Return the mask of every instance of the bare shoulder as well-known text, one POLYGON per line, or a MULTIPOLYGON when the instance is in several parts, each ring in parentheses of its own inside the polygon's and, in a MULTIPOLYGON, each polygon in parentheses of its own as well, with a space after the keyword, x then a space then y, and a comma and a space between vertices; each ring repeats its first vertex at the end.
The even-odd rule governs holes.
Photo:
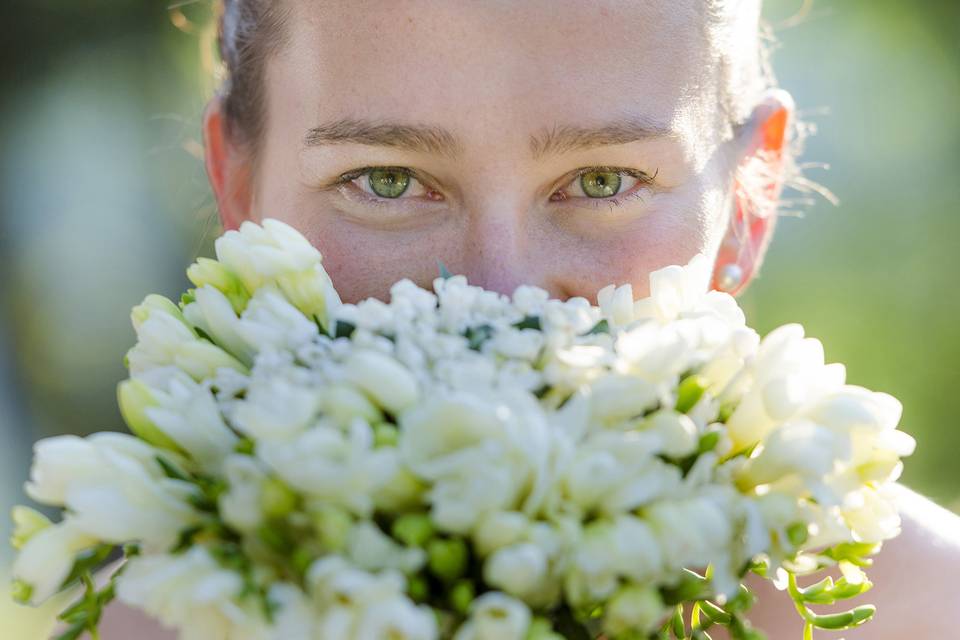
MULTIPOLYGON (((847 640, 902 640, 906 638, 943 638, 956 637, 955 613, 960 605, 960 590, 957 586, 957 578, 960 574, 960 517, 921 495, 901 485, 896 485, 896 493, 902 520, 902 534, 886 543, 867 573, 875 586, 870 592, 851 602, 855 605, 873 603, 878 609, 874 619, 863 627, 841 634, 847 640)), ((750 583, 760 598, 750 617, 772 640, 799 640, 802 636, 802 625, 790 598, 784 593, 778 591, 767 581, 757 579, 750 583)), ((838 635, 825 633, 823 637, 838 635)))

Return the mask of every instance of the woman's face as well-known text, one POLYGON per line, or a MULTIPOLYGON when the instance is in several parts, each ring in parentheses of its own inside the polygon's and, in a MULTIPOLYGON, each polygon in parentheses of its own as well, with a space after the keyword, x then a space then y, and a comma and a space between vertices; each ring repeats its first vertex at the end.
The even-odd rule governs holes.
MULTIPOLYGON (((299 229, 322 251, 325 266, 345 301, 387 296, 391 283, 405 276, 429 288, 441 260, 451 272, 465 274, 470 282, 508 294, 520 283, 536 284, 558 297, 582 296, 592 300, 603 285, 632 283, 636 295, 646 294, 648 273, 665 265, 685 263, 699 251, 715 257, 728 227, 733 172, 743 148, 738 139, 724 141, 728 118, 721 108, 722 83, 703 0, 581 2, 564 0, 435 0, 323 2, 292 1, 284 45, 269 58, 265 72, 266 120, 249 206, 251 218, 277 217, 299 229)), ((236 223, 224 214, 227 228, 236 223)))

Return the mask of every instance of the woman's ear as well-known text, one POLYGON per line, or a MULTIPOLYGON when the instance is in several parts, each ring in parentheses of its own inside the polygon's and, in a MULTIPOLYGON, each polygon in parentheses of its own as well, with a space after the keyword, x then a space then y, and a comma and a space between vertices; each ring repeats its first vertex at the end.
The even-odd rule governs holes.
POLYGON ((252 174, 249 153, 231 140, 229 135, 221 97, 216 95, 208 104, 203 115, 203 128, 206 170, 215 196, 222 225, 224 230, 237 229, 242 222, 250 217, 252 200, 252 174))
POLYGON ((794 102, 789 93, 780 89, 773 89, 767 92, 755 108, 743 132, 745 138, 739 146, 743 150, 738 158, 734 181, 732 210, 729 226, 718 253, 713 279, 713 288, 735 295, 743 291, 758 271, 772 236, 775 225, 777 207, 788 169, 788 134, 795 112, 794 102))

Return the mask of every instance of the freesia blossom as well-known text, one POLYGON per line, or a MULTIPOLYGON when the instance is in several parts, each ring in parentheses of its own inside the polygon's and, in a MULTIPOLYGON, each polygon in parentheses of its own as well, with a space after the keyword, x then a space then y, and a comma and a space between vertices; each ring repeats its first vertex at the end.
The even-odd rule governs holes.
MULTIPOLYGON (((595 298, 554 299, 542 288, 522 284, 509 296, 471 285, 463 275, 437 277, 429 291, 404 278, 392 285, 389 298, 342 304, 315 247, 289 225, 270 219, 228 232, 216 242, 218 260, 201 258, 187 270, 194 287, 176 302, 150 295, 130 313, 138 340, 127 356, 131 376, 117 387, 120 410, 132 433, 52 438, 37 442, 27 495, 43 504, 64 509, 59 522, 22 507, 14 512, 15 596, 36 604, 72 582, 86 588, 67 634, 93 633, 112 587, 97 588, 90 564, 124 550, 124 569, 114 577, 117 596, 193 640, 383 640, 555 640, 562 635, 646 639, 697 598, 739 607, 744 571, 787 576, 839 562, 848 582, 815 602, 854 592, 869 555, 901 529, 891 490, 916 442, 898 427, 903 408, 894 397, 847 384, 844 365, 825 363, 823 345, 797 325, 784 325, 760 339, 731 295, 707 290, 713 265, 704 255, 651 273, 648 298, 633 299, 634 285, 604 287, 595 298)), ((725 617, 703 603, 699 622, 723 627, 741 623, 725 617)), ((859 625, 871 610, 860 607, 849 621, 859 625)), ((843 618, 805 618, 836 628, 843 618)))
POLYGON ((242 576, 220 567, 204 547, 193 547, 181 555, 173 556, 160 555, 135 558, 129 561, 117 584, 117 597, 126 604, 143 610, 164 624, 180 629, 180 640, 251 640, 264 638, 263 623, 256 611, 256 604, 240 602, 243 585, 242 576))
POLYGON ((72 526, 77 530, 104 541, 119 543, 138 541, 155 548, 163 548, 175 541, 180 531, 199 521, 199 515, 187 502, 194 489, 188 484, 166 477, 156 461, 157 452, 137 439, 119 434, 102 433, 83 439, 73 436, 63 436, 41 440, 35 447, 36 457, 26 489, 28 494, 37 501, 53 505, 62 505, 71 511, 72 526))
POLYGON ((26 600, 32 604, 40 604, 59 591, 74 565, 78 553, 97 545, 97 539, 76 526, 70 519, 50 526, 34 534, 22 547, 12 569, 12 577, 27 586, 28 592, 26 600))
POLYGON ((454 640, 523 640, 531 623, 532 616, 529 609, 521 602, 500 592, 488 592, 475 600, 472 605, 470 619, 454 634, 454 640))

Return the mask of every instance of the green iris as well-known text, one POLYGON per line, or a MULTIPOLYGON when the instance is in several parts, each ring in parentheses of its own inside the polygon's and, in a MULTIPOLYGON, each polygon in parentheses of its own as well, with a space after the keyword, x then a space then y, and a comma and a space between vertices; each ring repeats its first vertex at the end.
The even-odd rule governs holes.
POLYGON ((372 189, 377 195, 387 198, 396 198, 403 194, 408 187, 410 180, 410 176, 402 171, 387 169, 375 169, 370 171, 369 176, 369 181, 372 189))
POLYGON ((618 192, 621 184, 621 177, 617 172, 603 171, 593 171, 582 174, 580 178, 580 185, 585 194, 592 198, 602 198, 614 195, 618 192))

